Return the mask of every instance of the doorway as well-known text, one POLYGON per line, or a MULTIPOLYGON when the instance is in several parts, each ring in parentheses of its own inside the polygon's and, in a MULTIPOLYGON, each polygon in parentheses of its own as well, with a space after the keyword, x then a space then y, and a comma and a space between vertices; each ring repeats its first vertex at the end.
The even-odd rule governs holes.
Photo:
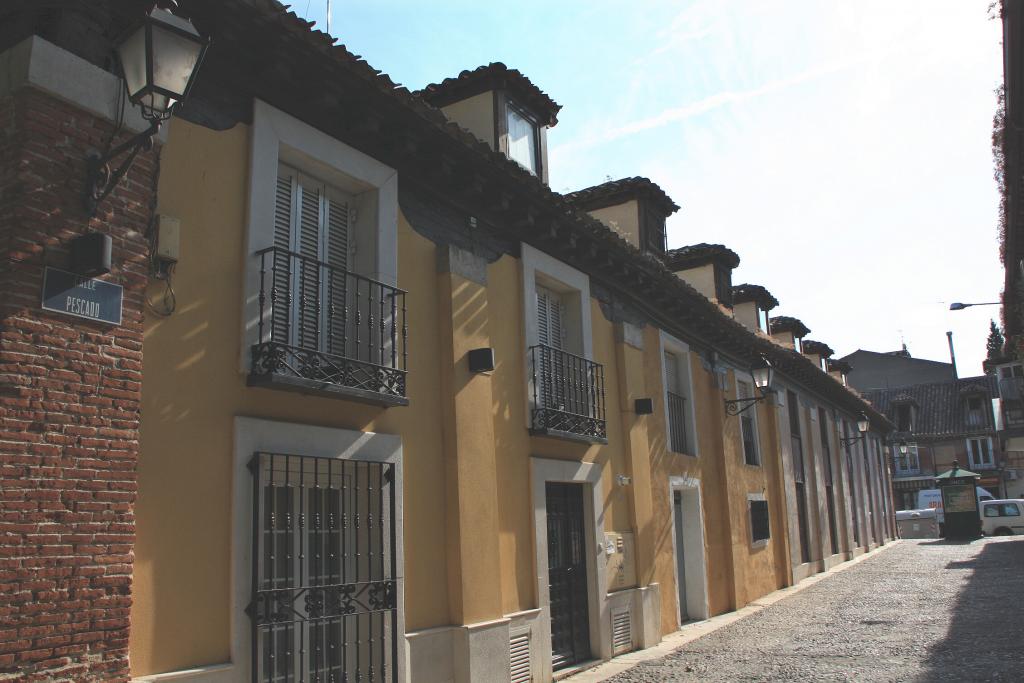
POLYGON ((710 616, 709 612, 704 540, 704 527, 699 479, 691 477, 670 477, 669 487, 672 515, 671 541, 673 545, 674 574, 678 607, 677 614, 680 625, 688 621, 705 619, 710 616))
POLYGON ((683 533, 684 525, 682 492, 676 489, 673 493, 673 513, 676 559, 676 583, 678 592, 679 618, 680 624, 689 620, 686 595, 685 546, 683 533))
POLYGON ((546 487, 546 504, 549 590, 553 669, 558 670, 589 659, 591 654, 583 494, 584 486, 580 484, 558 483, 547 482, 546 487))

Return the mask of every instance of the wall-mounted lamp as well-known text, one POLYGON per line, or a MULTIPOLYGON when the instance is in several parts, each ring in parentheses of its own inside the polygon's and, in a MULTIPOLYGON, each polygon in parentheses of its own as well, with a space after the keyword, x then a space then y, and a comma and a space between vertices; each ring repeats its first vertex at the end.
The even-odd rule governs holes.
POLYGON ((467 354, 467 359, 470 373, 480 373, 493 371, 495 367, 494 357, 492 348, 481 348, 470 350, 467 354))
POLYGON ((860 440, 864 440, 870 427, 870 422, 867 416, 863 412, 857 422, 857 429, 860 435, 851 437, 840 437, 841 444, 848 445, 860 440))
POLYGON ((642 398, 634 400, 634 410, 637 415, 648 415, 653 414, 654 410, 653 402, 653 398, 642 398))
POLYGON ((629 486, 632 482, 632 478, 628 475, 623 474, 619 474, 616 478, 617 483, 620 487, 629 486))
POLYGON ((775 391, 772 387, 774 376, 773 366, 766 356, 762 355, 757 363, 750 370, 755 385, 761 396, 740 398, 724 401, 727 415, 737 415, 749 409, 758 402, 763 400, 775 391))
POLYGON ((139 107, 142 115, 150 124, 149 128, 103 154, 93 153, 87 157, 88 165, 86 208, 91 216, 99 203, 109 195, 128 171, 140 150, 148 150, 163 121, 170 117, 176 106, 188 96, 210 41, 199 33, 188 20, 174 15, 178 4, 172 0, 158 0, 140 22, 127 31, 116 45, 128 97, 132 103, 139 107), (126 154, 125 160, 112 173, 110 165, 113 161, 126 154))

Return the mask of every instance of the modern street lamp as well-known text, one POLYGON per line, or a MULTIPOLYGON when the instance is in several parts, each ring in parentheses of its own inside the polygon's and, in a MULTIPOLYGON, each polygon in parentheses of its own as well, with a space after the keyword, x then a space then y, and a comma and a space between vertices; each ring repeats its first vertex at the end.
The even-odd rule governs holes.
POLYGON ((955 302, 950 304, 949 310, 954 311, 962 310, 968 307, 974 306, 993 305, 1000 305, 1002 302, 993 302, 971 303, 967 303, 955 302))
POLYGON ((752 368, 750 372, 755 386, 761 395, 756 397, 744 397, 731 400, 727 399, 724 401, 727 415, 737 415, 747 410, 758 402, 763 400, 773 393, 772 385, 774 376, 774 368, 766 356, 762 355, 752 368))
POLYGON ((210 41, 196 30, 190 21, 174 14, 178 4, 173 0, 157 0, 147 14, 116 43, 116 49, 121 65, 128 99, 141 109, 141 116, 151 123, 149 128, 102 155, 95 152, 89 155, 86 206, 91 216, 99 203, 110 194, 129 169, 139 151, 151 149, 153 138, 162 124, 189 94, 210 41), (110 162, 124 154, 128 155, 117 169, 111 173, 110 162))

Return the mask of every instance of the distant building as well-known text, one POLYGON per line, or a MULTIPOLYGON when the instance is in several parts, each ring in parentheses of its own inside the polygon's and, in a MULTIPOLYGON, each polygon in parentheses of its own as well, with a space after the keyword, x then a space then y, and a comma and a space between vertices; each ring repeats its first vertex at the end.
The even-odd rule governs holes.
POLYGON ((998 393, 995 376, 983 376, 864 391, 862 395, 896 424, 896 431, 892 433, 893 481, 894 500, 897 510, 917 508, 917 491, 934 487, 934 476, 951 467, 954 460, 961 466, 982 475, 978 485, 999 497, 1006 496, 1009 475, 996 432, 996 424, 992 400, 998 393))
POLYGON ((954 370, 952 364, 924 359, 912 358, 905 345, 901 350, 889 352, 874 352, 860 349, 838 360, 850 364, 851 369, 847 376, 848 384, 858 390, 864 391, 947 381, 954 379, 954 370))

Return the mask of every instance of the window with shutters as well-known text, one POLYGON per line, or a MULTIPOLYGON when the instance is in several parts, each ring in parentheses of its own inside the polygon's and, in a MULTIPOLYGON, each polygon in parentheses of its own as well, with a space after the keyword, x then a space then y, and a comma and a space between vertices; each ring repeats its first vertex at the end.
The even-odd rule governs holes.
POLYGON ((602 443, 606 441, 604 381, 603 367, 591 359, 590 310, 589 280, 586 275, 527 245, 522 245, 529 384, 530 419, 528 427, 532 433, 602 443))
POLYGON ((406 296, 397 286, 397 183, 394 170, 260 101, 255 104, 252 138, 248 240, 251 258, 246 261, 245 335, 245 364, 250 385, 335 396, 385 406, 406 405, 406 296))

